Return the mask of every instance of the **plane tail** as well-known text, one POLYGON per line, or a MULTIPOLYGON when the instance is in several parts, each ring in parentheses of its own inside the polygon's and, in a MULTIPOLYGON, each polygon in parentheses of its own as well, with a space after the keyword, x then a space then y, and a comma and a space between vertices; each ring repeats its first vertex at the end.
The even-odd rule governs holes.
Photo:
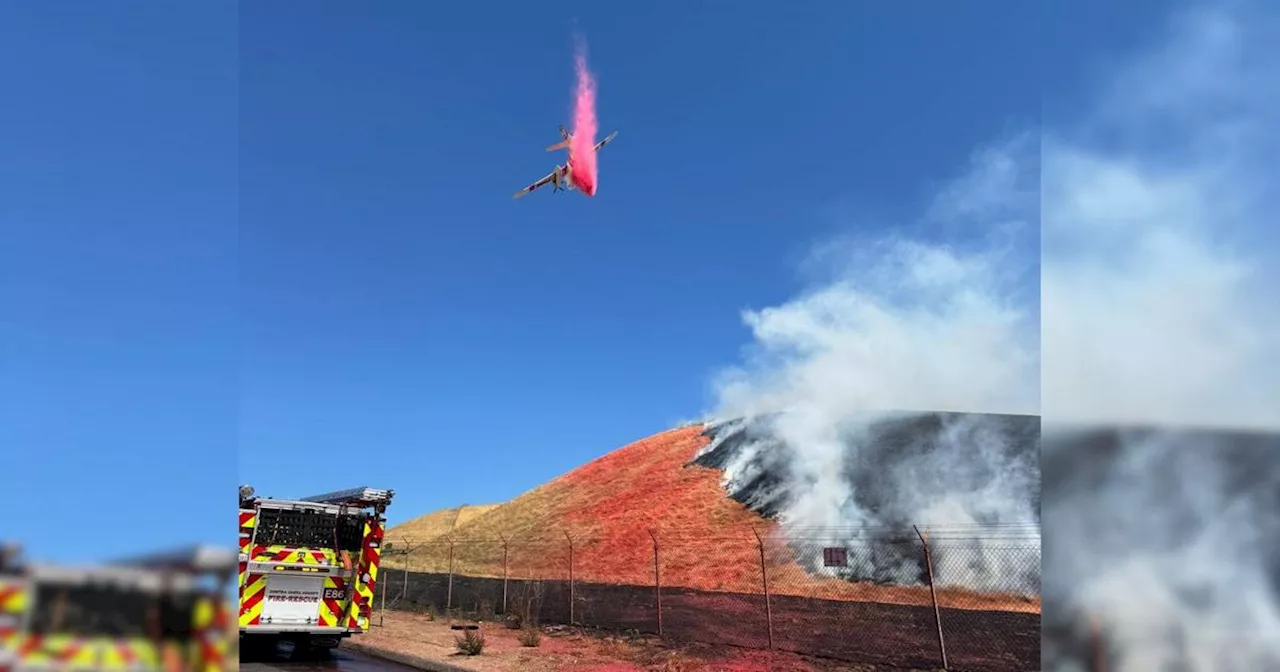
POLYGON ((562 138, 561 142, 548 146, 546 151, 556 151, 560 149, 567 149, 570 145, 572 136, 563 125, 559 125, 559 132, 562 138))

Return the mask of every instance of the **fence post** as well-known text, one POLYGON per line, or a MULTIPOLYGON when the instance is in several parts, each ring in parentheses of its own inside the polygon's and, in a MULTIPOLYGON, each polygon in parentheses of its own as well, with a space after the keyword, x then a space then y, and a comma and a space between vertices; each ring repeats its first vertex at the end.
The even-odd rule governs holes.
POLYGON ((757 540, 759 550, 761 566, 763 588, 765 600, 766 616, 768 631, 768 645, 770 650, 774 649, 771 609, 771 601, 769 589, 765 557, 763 541, 757 529, 753 525, 752 530, 757 540))
POLYGON ((660 638, 664 638, 662 616, 661 589, 659 555, 659 543, 652 529, 647 529, 648 533, 653 543, 654 561, 655 587, 655 598, 657 617, 658 634, 660 638))
POLYGON ((411 563, 410 562, 411 559, 409 553, 410 549, 407 537, 405 539, 405 559, 403 565, 403 573, 402 592, 399 599, 402 601, 406 599, 407 595, 407 587, 411 563))
POLYGON ((571 626, 576 624, 574 616, 575 605, 574 604, 574 574, 573 570, 574 564, 574 545, 572 539, 566 530, 564 534, 568 543, 568 549, 569 553, 568 558, 569 598, 569 623, 571 626))
POLYGON ((381 606, 379 610, 379 625, 380 627, 384 625, 386 606, 386 585, 389 581, 381 581, 381 606))
POLYGON ((454 572, 454 542, 452 537, 446 537, 449 545, 448 566, 448 582, 447 591, 446 618, 448 622, 452 623, 452 596, 454 572))
POLYGON ((949 670, 943 632, 940 617, 940 611, 935 588, 930 547, 926 535, 922 533, 917 526, 913 525, 913 528, 922 542, 934 613, 941 659, 944 670, 949 670))
POLYGON ((402 572, 403 576, 401 593, 398 601, 405 601, 407 598, 407 590, 411 564, 410 563, 408 556, 406 556, 402 572))
POLYGON ((508 554, 509 550, 508 541, 504 534, 500 534, 503 546, 503 578, 502 601, 502 614, 507 615, 508 591, 508 554))

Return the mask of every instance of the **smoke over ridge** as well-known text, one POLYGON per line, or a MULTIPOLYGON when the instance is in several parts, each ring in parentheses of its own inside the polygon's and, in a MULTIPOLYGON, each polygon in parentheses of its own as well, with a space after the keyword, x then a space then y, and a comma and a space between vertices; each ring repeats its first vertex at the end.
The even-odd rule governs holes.
MULTIPOLYGON (((967 168, 922 208, 919 217, 881 236, 850 234, 815 248, 806 266, 819 271, 820 282, 792 302, 743 313, 755 339, 743 365, 720 373, 714 383, 717 425, 712 443, 695 461, 723 469, 727 492, 754 509, 779 520, 790 543, 852 544, 867 528, 931 528, 935 534, 954 537, 942 545, 966 543, 968 560, 947 562, 938 549, 939 582, 981 589, 1038 593, 1039 463, 1039 354, 1035 257, 1038 248, 1036 147, 1031 133, 1021 133, 975 151, 967 168), (1033 548, 1017 570, 1007 567, 1011 553, 1000 544, 1033 548)), ((867 551, 860 566, 848 568, 850 578, 916 583, 922 579, 917 541, 896 551, 867 551)))
MULTIPOLYGON (((721 423, 707 429, 712 441, 693 461, 698 465, 722 469, 728 495, 764 516, 780 520, 793 547, 855 544, 861 551, 851 555, 850 566, 836 570, 814 566, 809 568, 852 579, 903 584, 922 583, 926 577, 917 540, 902 534, 924 518, 934 538, 935 570, 938 585, 1039 596, 1039 557, 1034 538, 1039 524, 1039 417, 1024 415, 901 412, 852 414, 837 428, 827 465, 808 465, 815 455, 811 445, 798 447, 782 439, 776 423, 787 421, 785 413, 721 423), (811 476, 820 469, 831 470, 831 477, 815 481, 811 476)), ((817 552, 805 552, 801 558, 821 557, 817 552)))

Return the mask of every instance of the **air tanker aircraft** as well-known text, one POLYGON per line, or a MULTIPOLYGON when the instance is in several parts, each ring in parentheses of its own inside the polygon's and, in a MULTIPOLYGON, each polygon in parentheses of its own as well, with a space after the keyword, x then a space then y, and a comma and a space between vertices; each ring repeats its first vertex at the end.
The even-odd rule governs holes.
MULTIPOLYGON (((519 198, 533 192, 549 183, 553 185, 553 192, 563 190, 576 190, 573 173, 572 157, 569 157, 564 165, 557 165, 553 171, 532 184, 515 193, 512 198, 519 198)), ((559 129, 563 141, 546 147, 547 152, 570 148, 572 135, 562 124, 559 129)), ((617 136, 617 130, 598 142, 593 148, 597 152, 617 136)))

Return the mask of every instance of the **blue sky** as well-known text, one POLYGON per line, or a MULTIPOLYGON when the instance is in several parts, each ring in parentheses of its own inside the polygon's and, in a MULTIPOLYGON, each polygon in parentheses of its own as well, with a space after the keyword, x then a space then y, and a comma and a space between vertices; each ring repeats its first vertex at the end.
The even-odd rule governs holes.
POLYGON ((241 18, 241 306, 245 310, 240 474, 264 492, 284 494, 343 486, 351 480, 342 464, 371 464, 399 494, 392 521, 449 505, 505 500, 626 443, 695 416, 709 405, 708 380, 718 368, 735 363, 749 338, 738 313, 785 300, 802 289, 796 267, 811 244, 841 231, 843 204, 890 219, 912 210, 934 182, 950 178, 974 148, 1012 124, 1034 122, 1039 109, 1033 13, 860 13, 853 4, 824 16, 795 11, 715 11, 708 5, 583 12, 575 24, 589 39, 602 129, 621 133, 601 154, 598 196, 540 193, 513 202, 509 194, 545 173, 559 157, 542 152, 571 105, 573 16, 534 5, 501 11, 392 2, 370 7, 326 2, 304 21, 278 3, 245 10, 241 18))
POLYGON ((183 3, 182 9, 164 9, 160 3, 6 3, 0 10, 0 81, 5 82, 0 114, 0 353, 0 440, 7 469, 0 471, 10 511, 0 523, 0 537, 24 540, 32 557, 80 561, 177 543, 229 540, 231 491, 236 478, 237 378, 237 79, 235 14, 204 3, 183 3))
POLYGON ((393 523, 444 506, 505 500, 606 452, 705 410, 711 374, 738 361, 750 338, 739 313, 785 301, 804 289, 798 266, 812 245, 847 231, 854 210, 862 226, 906 218, 982 144, 1039 118, 1042 104, 1068 112, 1080 67, 1144 34, 1154 14, 1142 4, 1104 15, 1088 2, 1070 16, 1017 3, 922 10, 832 2, 825 11, 678 3, 570 8, 512 3, 501 9, 386 1, 362 4, 315 1, 304 13, 288 3, 182 4, 11 3, 0 9, 3 81, 0 282, 0 435, 15 501, 38 501, 35 514, 0 529, 43 558, 83 559, 178 541, 228 541, 232 486, 247 480, 265 494, 291 496, 366 482, 399 490, 393 523), (542 192, 514 202, 509 194, 547 171, 559 157, 542 151, 569 114, 574 27, 586 35, 598 80, 600 125, 621 135, 602 155, 598 197, 542 192))

